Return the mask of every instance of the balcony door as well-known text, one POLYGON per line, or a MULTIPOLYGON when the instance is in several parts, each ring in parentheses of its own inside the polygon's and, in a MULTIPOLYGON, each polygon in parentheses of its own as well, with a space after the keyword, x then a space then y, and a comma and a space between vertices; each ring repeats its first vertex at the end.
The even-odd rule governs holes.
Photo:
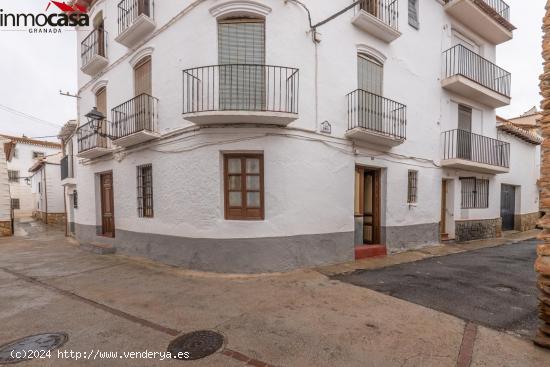
POLYGON ((457 143, 457 157, 461 159, 471 160, 472 156, 472 137, 471 133, 472 125, 472 108, 464 105, 458 105, 458 120, 457 143))
POLYGON ((134 66, 134 93, 136 97, 130 107, 134 115, 133 119, 129 119, 126 124, 136 125, 134 126, 126 126, 126 129, 130 129, 130 131, 136 132, 144 130, 152 130, 151 121, 152 123, 152 112, 151 100, 147 97, 152 95, 152 81, 151 56, 146 56, 134 66))
POLYGON ((94 29, 97 33, 96 40, 97 44, 95 47, 96 51, 97 50, 97 55, 105 57, 106 53, 105 46, 105 34, 104 21, 102 12, 100 12, 94 19, 94 29))
POLYGON ((376 17, 379 17, 379 12, 380 0, 363 0, 360 4, 360 8, 376 17))
POLYGON ((359 126, 371 130, 382 132, 384 131, 383 120, 383 102, 382 98, 383 88, 383 67, 382 63, 372 57, 367 55, 359 54, 357 59, 358 71, 358 88, 362 91, 358 96, 358 108, 359 126))
MULTIPOLYGON (((107 91, 106 87, 102 87, 96 94, 96 109, 100 112, 105 116, 107 116, 107 91)), ((106 126, 107 122, 104 120, 100 122, 99 132, 100 134, 96 134, 91 138, 97 140, 91 143, 98 147, 107 148, 107 137, 104 135, 99 135, 102 134, 106 134, 107 131, 106 126)))
POLYGON ((220 110, 237 110, 260 111, 265 110, 266 100, 265 34, 265 19, 240 18, 219 21, 218 26, 219 87, 219 104, 220 110))

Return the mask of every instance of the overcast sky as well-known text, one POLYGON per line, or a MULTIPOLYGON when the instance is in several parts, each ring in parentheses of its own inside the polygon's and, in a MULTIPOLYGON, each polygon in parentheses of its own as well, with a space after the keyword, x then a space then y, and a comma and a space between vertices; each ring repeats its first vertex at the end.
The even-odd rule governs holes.
MULTIPOLYGON (((25 134, 30 137, 56 135, 61 125, 76 116, 76 99, 58 95, 60 90, 76 93, 77 89, 76 77, 77 63, 77 55, 75 31, 64 31, 59 35, 31 35, 26 32, 8 31, 0 31, 0 49, 2 53, 0 60, 0 132, 10 134, 25 134), (48 122, 40 122, 5 111, 6 107, 35 116, 48 122)), ((545 0, 506 0, 511 7, 512 23, 518 28, 514 33, 514 40, 497 47, 497 64, 512 73, 512 105, 496 111, 504 117, 512 117, 520 114, 535 105, 539 106, 538 78, 542 71, 540 51, 542 18, 544 14, 545 0)), ((43 12, 49 0, 0 0, 0 8, 7 12, 43 12)))

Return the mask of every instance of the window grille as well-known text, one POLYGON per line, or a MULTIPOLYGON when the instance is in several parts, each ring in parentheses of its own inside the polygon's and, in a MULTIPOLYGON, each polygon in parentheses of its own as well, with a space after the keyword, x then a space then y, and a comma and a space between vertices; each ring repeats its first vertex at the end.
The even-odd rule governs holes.
POLYGON ((16 198, 12 198, 11 201, 11 209, 20 209, 20 199, 16 198))
POLYGON ((15 170, 8 170, 8 176, 9 182, 19 182, 19 171, 15 170))
POLYGON ((409 170, 408 173, 408 197, 407 201, 409 204, 416 203, 417 203, 417 191, 418 177, 418 173, 417 171, 409 170))
POLYGON ((489 180, 469 177, 467 178, 460 178, 461 184, 461 209, 474 209, 489 208, 489 180))
POLYGON ((152 166, 151 164, 146 164, 146 165, 137 166, 137 188, 138 210, 138 217, 153 217, 153 189, 152 166))

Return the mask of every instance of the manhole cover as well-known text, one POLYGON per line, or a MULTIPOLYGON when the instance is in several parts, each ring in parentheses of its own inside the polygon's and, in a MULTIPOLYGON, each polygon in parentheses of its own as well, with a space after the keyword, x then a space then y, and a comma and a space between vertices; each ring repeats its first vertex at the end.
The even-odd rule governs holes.
POLYGON ((46 352, 56 349, 65 344, 68 339, 68 335, 64 333, 46 333, 25 337, 11 342, 0 347, 0 364, 10 364, 42 357, 42 358, 47 357, 46 352))
POLYGON ((207 357, 222 348, 224 341, 223 335, 213 331, 205 330, 203 331, 197 331, 182 335, 171 342, 168 347, 168 352, 170 352, 173 358, 185 360, 195 360, 207 357))
POLYGON ((494 289, 500 292, 504 292, 509 293, 513 291, 514 289, 508 286, 500 285, 498 285, 494 287, 494 289))

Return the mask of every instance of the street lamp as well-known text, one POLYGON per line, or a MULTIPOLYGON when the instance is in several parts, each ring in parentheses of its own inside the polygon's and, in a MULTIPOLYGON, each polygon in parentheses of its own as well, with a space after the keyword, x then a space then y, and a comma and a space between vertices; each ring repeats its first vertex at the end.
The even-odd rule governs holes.
POLYGON ((99 131, 103 120, 105 120, 105 115, 99 111, 98 111, 96 107, 93 107, 91 111, 86 114, 85 116, 88 120, 88 122, 94 133, 98 133, 101 135, 99 131))

